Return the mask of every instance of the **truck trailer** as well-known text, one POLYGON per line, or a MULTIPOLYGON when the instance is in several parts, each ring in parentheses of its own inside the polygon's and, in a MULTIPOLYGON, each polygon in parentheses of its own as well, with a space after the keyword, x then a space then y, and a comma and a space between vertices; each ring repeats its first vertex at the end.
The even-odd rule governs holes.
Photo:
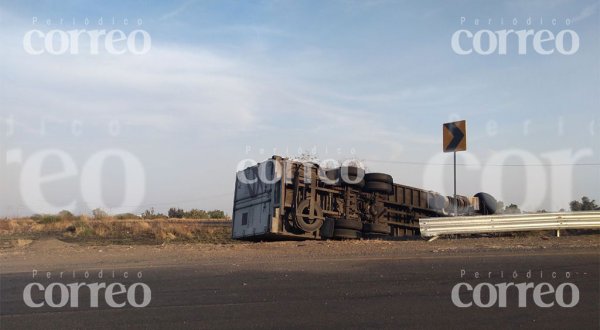
POLYGON ((459 215, 494 214, 496 209, 496 201, 490 194, 478 193, 472 197, 460 196, 444 196, 435 192, 395 183, 390 175, 383 173, 367 173, 359 166, 343 166, 331 169, 324 168, 313 162, 292 160, 277 155, 265 161, 237 172, 233 205, 232 238, 247 240, 267 240, 290 239, 294 240, 317 239, 350 239, 391 236, 395 237, 419 235, 418 219, 428 217, 438 217, 459 215), (453 207, 456 202, 456 215, 453 207))

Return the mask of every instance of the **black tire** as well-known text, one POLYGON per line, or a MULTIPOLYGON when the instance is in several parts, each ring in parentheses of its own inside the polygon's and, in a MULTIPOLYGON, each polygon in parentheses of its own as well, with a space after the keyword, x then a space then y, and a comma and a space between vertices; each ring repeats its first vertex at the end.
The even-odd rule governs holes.
POLYGON ((365 223, 363 226, 363 231, 365 232, 383 234, 390 234, 390 228, 388 224, 376 223, 365 223))
POLYGON ((393 185, 385 182, 369 181, 371 182, 366 182, 363 189, 367 192, 371 192, 389 194, 393 193, 393 185))
POLYGON ((352 186, 356 186, 362 188, 364 185, 364 179, 365 173, 362 168, 355 167, 349 166, 351 167, 342 167, 338 169, 338 177, 342 183, 352 186), (361 181, 356 182, 358 178, 361 181))
POLYGON ((325 176, 330 180, 336 181, 339 177, 338 169, 331 169, 333 170, 329 170, 325 171, 325 176))
POLYGON ((484 215, 488 215, 493 214, 496 212, 497 208, 497 203, 496 199, 492 196, 488 194, 483 192, 478 193, 473 196, 479 198, 480 213, 484 215))
POLYGON ((334 238, 341 239, 358 239, 362 237, 362 235, 360 231, 348 229, 335 229, 333 235, 334 238))
POLYGON ((366 183, 371 182, 382 182, 390 184, 393 184, 393 180, 392 176, 382 173, 369 173, 367 174, 366 174, 364 179, 366 183))
POLYGON ((325 184, 330 185, 338 186, 341 184, 341 180, 339 180, 339 169, 330 169, 332 170, 327 170, 322 173, 318 174, 321 176, 320 178, 325 184))
POLYGON ((340 219, 336 219, 335 222, 335 229, 343 229, 362 230, 363 226, 362 222, 358 220, 340 219))
POLYGON ((340 174, 343 173, 347 173, 347 175, 351 177, 355 177, 359 175, 363 177, 364 177, 365 173, 364 169, 357 167, 353 166, 350 166, 346 167, 341 167, 339 168, 340 174))
POLYGON ((365 184, 364 180, 362 180, 357 183, 345 183, 349 186, 354 187, 361 190, 364 188, 365 184))

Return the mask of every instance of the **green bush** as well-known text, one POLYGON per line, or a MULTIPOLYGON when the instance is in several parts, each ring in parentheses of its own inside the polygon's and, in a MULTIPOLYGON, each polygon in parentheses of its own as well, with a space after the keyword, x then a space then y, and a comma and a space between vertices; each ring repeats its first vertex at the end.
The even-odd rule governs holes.
POLYGON ((226 218, 224 211, 220 210, 211 210, 213 211, 209 211, 208 214, 210 219, 222 219, 226 218))
POLYGON ((185 213, 184 217, 190 219, 206 219, 209 217, 207 212, 203 210, 197 209, 191 209, 190 211, 186 212, 185 213))
POLYGON ((600 210, 600 206, 597 205, 595 200, 591 200, 587 197, 585 196, 581 198, 581 202, 574 200, 570 202, 570 207, 571 211, 575 212, 582 211, 587 211, 600 210))
POLYGON ((74 219, 75 219, 75 217, 70 211, 66 210, 63 210, 58 213, 58 217, 62 220, 65 220, 70 221, 74 219))
POLYGON ((199 219, 222 219, 226 218, 226 214, 221 210, 217 210, 207 211, 199 209, 192 209, 188 211, 184 211, 183 209, 173 207, 169 209, 168 214, 169 218, 176 218, 199 219))
POLYGON ((152 209, 146 210, 142 213, 142 218, 145 219, 166 219, 167 217, 167 216, 161 213, 155 213, 154 208, 150 208, 152 209))
POLYGON ((84 221, 81 221, 81 220, 74 223, 75 231, 76 235, 80 237, 90 237, 94 236, 94 231, 90 226, 89 224, 84 221))
POLYGON ((61 219, 58 215, 44 214, 36 214, 31 217, 32 221, 33 220, 37 222, 37 223, 44 224, 56 222, 60 221, 61 219))
POLYGON ((113 217, 120 220, 131 219, 136 219, 140 217, 136 215, 131 213, 121 213, 123 214, 118 214, 113 217))
POLYGON ((168 211, 168 217, 171 218, 183 218, 185 215, 185 213, 183 209, 177 208, 170 208, 168 211))
POLYGON ((108 217, 108 215, 106 212, 99 208, 97 208, 92 211, 93 218, 96 220, 100 220, 104 218, 108 217))

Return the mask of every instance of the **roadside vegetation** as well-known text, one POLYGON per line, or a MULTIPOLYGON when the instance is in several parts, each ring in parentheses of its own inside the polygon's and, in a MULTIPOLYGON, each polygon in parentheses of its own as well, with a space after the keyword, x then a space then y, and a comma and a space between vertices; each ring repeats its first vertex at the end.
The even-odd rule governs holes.
POLYGON ((94 209, 91 215, 75 215, 65 210, 55 214, 37 214, 30 217, 0 220, 0 240, 24 238, 29 239, 35 239, 43 237, 54 237, 69 241, 83 241, 129 244, 159 244, 167 242, 192 242, 215 243, 231 242, 231 225, 227 223, 230 219, 222 210, 209 211, 197 210, 183 211, 176 216, 170 217, 148 210, 141 215, 129 214, 131 213, 111 215, 100 209, 94 209))
POLYGON ((570 208, 572 212, 587 211, 600 210, 600 206, 597 205, 595 200, 591 200, 587 197, 585 196, 581 198, 581 202, 576 200, 572 201, 570 204, 570 208))
MULTIPOLYGON (((596 211, 600 210, 600 206, 597 205, 595 200, 591 200, 589 197, 583 196, 580 201, 574 200, 569 203, 570 209, 571 212, 596 211)), ((496 214, 512 214, 531 213, 533 212, 525 212, 521 211, 518 205, 512 203, 506 207, 503 201, 498 201, 496 214)), ((542 209, 537 211, 533 213, 547 213, 550 211, 542 209)), ((565 212, 565 209, 561 209, 557 212, 565 212)))

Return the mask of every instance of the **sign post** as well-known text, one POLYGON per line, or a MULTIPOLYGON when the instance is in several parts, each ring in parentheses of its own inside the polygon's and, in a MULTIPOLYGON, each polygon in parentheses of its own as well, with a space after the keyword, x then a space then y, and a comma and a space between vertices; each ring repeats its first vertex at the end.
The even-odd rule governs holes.
POLYGON ((456 151, 466 151, 466 120, 461 121, 447 123, 443 124, 443 152, 453 152, 454 166, 453 170, 454 174, 454 215, 456 216, 458 213, 458 208, 456 196, 456 151))
POLYGON ((454 211, 455 217, 458 213, 457 207, 456 190, 456 151, 454 151, 453 154, 454 163, 453 164, 454 180, 453 187, 454 207, 454 211))

